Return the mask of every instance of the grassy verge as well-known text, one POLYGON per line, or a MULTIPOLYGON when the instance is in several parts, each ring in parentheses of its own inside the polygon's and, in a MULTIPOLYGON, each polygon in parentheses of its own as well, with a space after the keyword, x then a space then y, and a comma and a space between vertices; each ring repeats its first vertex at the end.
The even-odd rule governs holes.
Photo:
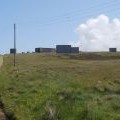
POLYGON ((13 56, 11 55, 4 56, 4 65, 0 71, 0 93, 2 101, 4 102, 6 111, 11 111, 18 120, 119 120, 120 118, 120 67, 119 69, 120 64, 119 55, 108 55, 97 53, 97 60, 93 53, 92 57, 87 55, 64 55, 42 54, 27 54, 17 55, 16 66, 14 69, 13 64, 13 56))

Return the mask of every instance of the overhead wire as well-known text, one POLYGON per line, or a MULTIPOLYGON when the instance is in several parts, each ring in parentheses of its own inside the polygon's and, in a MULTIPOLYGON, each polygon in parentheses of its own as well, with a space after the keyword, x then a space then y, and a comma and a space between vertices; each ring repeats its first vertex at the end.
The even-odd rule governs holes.
MULTIPOLYGON (((108 3, 108 1, 100 4, 94 5, 91 6, 86 9, 87 8, 83 8, 78 10, 73 10, 70 12, 68 12, 62 15, 59 15, 51 17, 46 17, 44 21, 46 22, 47 21, 54 20, 52 21, 57 20, 58 20, 63 17, 63 18, 71 15, 75 15, 77 13, 83 13, 83 11, 86 12, 90 12, 90 10, 94 9, 98 9, 100 5, 101 6, 105 6, 106 8, 106 4, 109 8, 109 4, 110 6, 112 2, 112 4, 116 2, 113 1, 115 0, 111 0, 111 2, 109 1, 108 3)), ((115 4, 115 5, 116 5, 117 4, 115 4)))
POLYGON ((117 2, 113 0, 112 0, 110 1, 109 1, 95 5, 93 5, 87 9, 74 10, 74 11, 67 13, 66 13, 63 15, 51 17, 44 20, 44 22, 40 23, 40 22, 36 20, 37 21, 30 21, 31 24, 33 24, 37 25, 41 27, 44 26, 44 27, 50 25, 52 25, 58 23, 72 22, 77 20, 78 17, 82 18, 90 16, 91 17, 95 15, 96 14, 104 14, 104 12, 107 13, 105 12, 110 13, 108 12, 113 13, 115 13, 117 9, 117 13, 120 9, 120 5, 119 7, 120 1, 117 1, 117 2), (112 6, 116 6, 115 8, 112 6))

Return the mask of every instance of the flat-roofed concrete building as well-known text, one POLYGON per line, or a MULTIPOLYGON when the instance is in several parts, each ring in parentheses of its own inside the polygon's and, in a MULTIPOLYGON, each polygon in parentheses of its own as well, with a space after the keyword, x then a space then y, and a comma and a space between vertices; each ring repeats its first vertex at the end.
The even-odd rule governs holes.
POLYGON ((56 45, 56 53, 71 53, 71 45, 56 45))
POLYGON ((16 49, 12 48, 10 50, 10 54, 12 54, 16 53, 16 49))
POLYGON ((40 48, 35 48, 35 52, 38 53, 40 53, 40 48))
POLYGON ((117 52, 117 48, 109 48, 109 52, 117 52))
POLYGON ((79 53, 79 47, 71 47, 71 53, 79 53))
POLYGON ((35 52, 38 53, 48 53, 55 52, 55 48, 35 48, 35 52))
POLYGON ((56 45, 56 53, 79 53, 79 47, 71 47, 71 45, 56 45))

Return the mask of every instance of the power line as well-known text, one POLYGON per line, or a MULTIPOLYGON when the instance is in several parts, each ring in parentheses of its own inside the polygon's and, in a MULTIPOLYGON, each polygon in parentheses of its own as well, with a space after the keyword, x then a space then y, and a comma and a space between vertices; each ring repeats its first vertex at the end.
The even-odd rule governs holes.
MULTIPOLYGON (((113 0, 110 1, 112 2, 108 1, 100 4, 93 5, 89 7, 86 9, 85 8, 78 10, 73 10, 70 12, 66 13, 62 15, 58 15, 53 17, 44 18, 46 19, 43 21, 47 22, 45 21, 50 21, 51 20, 52 21, 61 19, 63 17, 64 18, 68 17, 72 14, 73 15, 77 14, 85 12, 83 13, 88 12, 90 12, 90 10, 94 9, 92 10, 96 9, 100 9, 98 8, 102 9, 99 7, 104 6, 101 8, 105 7, 103 8, 108 7, 112 6, 111 5, 113 6, 114 4, 115 6, 120 4, 118 3, 117 3, 113 0)), ((119 0, 119 2, 120 2, 120 1, 119 0)))
MULTIPOLYGON (((115 5, 115 6, 120 4, 118 3, 117 3, 113 0, 110 1, 112 2, 108 1, 100 4, 95 5, 91 5, 93 6, 87 8, 87 9, 84 8, 79 10, 75 10, 68 13, 66 13, 63 15, 52 17, 48 19, 54 20, 58 19, 62 17, 70 16, 71 14, 74 15, 77 13, 77 14, 81 13, 85 12, 83 13, 90 12, 90 10, 99 9, 101 9, 101 5, 102 7, 103 8, 110 7, 112 4, 112 6, 115 5)), ((120 2, 120 1, 119 0, 119 2, 120 2)))
POLYGON ((114 10, 117 10, 117 13, 120 9, 119 5, 120 1, 116 2, 113 0, 111 0, 111 2, 109 1, 108 3, 108 1, 103 3, 91 6, 89 9, 83 9, 72 12, 68 14, 65 14, 61 16, 58 16, 52 17, 46 20, 43 21, 46 23, 38 23, 34 21, 30 22, 33 24, 39 25, 40 26, 44 26, 53 24, 58 23, 69 22, 67 21, 72 22, 77 20, 74 18, 81 16, 79 17, 83 19, 85 17, 91 16, 99 13, 100 14, 104 12, 111 13, 115 13, 116 11, 114 10), (115 8, 111 8, 112 6, 116 6, 115 8), (95 12, 91 12, 91 10, 93 11, 95 12))

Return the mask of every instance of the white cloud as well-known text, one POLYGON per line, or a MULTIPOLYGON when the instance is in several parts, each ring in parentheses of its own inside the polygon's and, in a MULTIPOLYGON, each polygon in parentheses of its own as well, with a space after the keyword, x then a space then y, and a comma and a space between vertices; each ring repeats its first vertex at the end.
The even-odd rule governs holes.
POLYGON ((76 43, 74 43, 74 46, 78 46, 82 49, 80 50, 84 50, 89 51, 87 50, 94 51, 109 51, 107 50, 111 47, 115 47, 119 49, 120 49, 120 20, 116 18, 112 20, 108 19, 110 18, 104 15, 101 15, 96 18, 89 19, 89 20, 85 22, 87 23, 81 24, 79 25, 77 29, 77 31, 79 35, 79 41, 76 43))

